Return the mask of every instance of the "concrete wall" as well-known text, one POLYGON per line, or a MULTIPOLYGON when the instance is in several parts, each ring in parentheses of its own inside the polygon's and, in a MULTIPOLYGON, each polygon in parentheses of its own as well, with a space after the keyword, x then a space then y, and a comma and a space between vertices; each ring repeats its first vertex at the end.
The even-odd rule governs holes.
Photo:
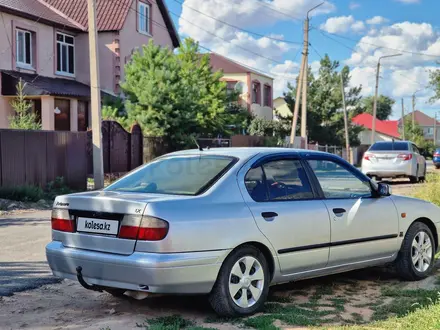
POLYGON ((54 51, 54 28, 34 21, 4 13, 3 14, 5 26, 1 25, 0 28, 0 69, 15 70, 15 42, 16 38, 15 29, 19 28, 31 31, 35 33, 36 52, 33 58, 34 70, 30 70, 16 69, 20 71, 30 73, 37 73, 44 76, 55 77, 55 69, 54 64, 55 60, 54 51))
POLYGON ((246 86, 243 91, 243 92, 239 97, 241 100, 241 104, 243 107, 247 107, 248 101, 248 95, 250 91, 248 84, 247 74, 245 73, 233 74, 229 74, 225 73, 221 79, 221 80, 228 81, 234 81, 241 82, 246 86))
POLYGON ((0 128, 9 128, 9 116, 13 114, 13 110, 10 104, 11 98, 5 97, 0 96, 0 128))
MULTIPOLYGON (((363 145, 371 145, 371 139, 372 131, 370 130, 363 130, 363 131, 359 133, 360 144, 363 145)), ((388 142, 393 140, 400 140, 399 138, 395 138, 376 132, 375 142, 387 141, 388 142)))
POLYGON ((138 4, 137 0, 133 0, 131 8, 135 10, 129 10, 127 17, 122 30, 120 31, 119 35, 121 74, 120 74, 122 82, 124 79, 124 70, 125 63, 129 60, 132 53, 136 48, 141 48, 143 44, 148 44, 149 40, 153 38, 155 43, 155 44, 172 49, 174 48, 169 32, 165 27, 166 26, 165 22, 155 1, 151 1, 152 7, 152 14, 151 19, 158 23, 151 24, 151 36, 146 35, 138 32, 137 27, 137 18, 138 4))
MULTIPOLYGON (((257 80, 260 82, 261 86, 260 90, 261 94, 260 96, 261 104, 251 104, 251 112, 255 115, 259 117, 264 118, 267 120, 273 120, 273 107, 263 106, 264 102, 264 85, 267 84, 271 86, 272 96, 272 103, 273 101, 273 79, 260 75, 253 73, 251 73, 251 83, 252 85, 252 81, 257 80)), ((251 86, 249 86, 250 91, 251 90, 251 86)))

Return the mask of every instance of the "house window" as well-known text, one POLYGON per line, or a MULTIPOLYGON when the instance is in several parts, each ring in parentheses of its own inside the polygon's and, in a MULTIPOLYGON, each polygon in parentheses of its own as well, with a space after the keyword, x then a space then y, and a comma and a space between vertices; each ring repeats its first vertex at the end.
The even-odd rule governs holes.
POLYGON ((55 115, 55 130, 58 131, 70 131, 70 100, 60 99, 55 99, 55 107, 56 111, 54 115, 55 115))
POLYGON ((427 135, 433 135, 434 131, 434 128, 433 127, 429 127, 427 130, 427 135))
POLYGON ((272 89, 270 85, 265 85, 264 88, 264 106, 271 107, 272 105, 272 89))
POLYGON ((236 81, 227 81, 227 92, 228 94, 232 94, 235 90, 235 87, 237 83, 236 81))
POLYGON ((56 33, 57 45, 57 73, 63 75, 74 76, 75 72, 75 66, 74 43, 74 37, 66 34, 60 33, 56 33))
POLYGON ((16 63, 17 67, 32 69, 33 62, 32 53, 33 53, 32 46, 32 33, 28 31, 17 29, 16 32, 16 63))
POLYGON ((78 101, 78 131, 87 131, 87 129, 89 125, 89 113, 88 102, 86 101, 78 101))
POLYGON ((138 20, 138 30, 139 32, 144 34, 151 35, 150 17, 151 13, 151 7, 149 4, 142 2, 139 1, 138 20))
POLYGON ((259 82, 257 81, 256 81, 252 83, 252 103, 255 104, 261 104, 261 86, 259 82))

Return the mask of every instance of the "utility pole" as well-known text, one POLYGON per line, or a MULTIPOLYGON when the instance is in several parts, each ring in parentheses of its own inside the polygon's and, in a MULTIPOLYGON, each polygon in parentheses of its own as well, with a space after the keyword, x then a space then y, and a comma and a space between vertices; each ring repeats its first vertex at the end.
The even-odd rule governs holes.
POLYGON ((412 97, 412 127, 414 130, 415 122, 415 102, 416 104, 415 98, 415 94, 417 93, 414 93, 412 97))
POLYGON ((401 123, 402 121, 402 137, 404 141, 405 139, 405 121, 404 104, 404 100, 402 97, 401 101, 402 109, 402 118, 401 123))
POLYGON ((305 57, 303 56, 297 83, 297 87, 295 103, 293 116, 292 121, 291 134, 290 139, 290 143, 293 147, 295 139, 296 135, 296 130, 298 118, 299 108, 300 104, 301 90, 303 77, 304 69, 305 57))
MULTIPOLYGON (((308 11, 304 25, 304 46, 303 55, 305 59, 303 70, 303 77, 302 100, 301 123, 301 138, 307 138, 307 102, 308 80, 308 59, 309 37, 309 26, 310 20, 309 16, 311 12, 324 4, 324 1, 308 11)), ((307 148, 307 142, 306 145, 307 148)))
POLYGON ((88 0, 88 13, 89 43, 90 71, 91 105, 93 156, 94 189, 102 189, 104 185, 103 153, 102 146, 101 119, 101 104, 100 83, 98 59, 97 25, 96 24, 96 0, 88 0))
MULTIPOLYGON (((303 36, 304 41, 301 65, 299 74, 298 79, 296 95, 294 111, 292 121, 291 133, 290 140, 290 144, 293 145, 296 133, 296 129, 298 120, 299 108, 300 103, 302 102, 301 129, 301 137, 306 138, 307 113, 307 87, 308 69, 308 65, 309 27, 309 13, 325 3, 321 3, 313 8, 307 12, 307 17, 304 23, 304 38, 303 36), (301 98, 301 92, 302 94, 302 101, 301 98)), ((307 141, 306 143, 306 149, 307 147, 307 141)))
POLYGON ((376 78, 375 94, 373 108, 372 126, 371 145, 373 145, 375 141, 376 129, 377 106, 378 90, 379 86, 380 68, 380 63, 381 59, 398 56, 400 56, 403 54, 394 54, 392 55, 388 55, 379 57, 377 65, 376 78))
POLYGON ((347 157, 347 161, 351 162, 349 161, 351 160, 350 153, 350 149, 349 138, 348 125, 347 112, 345 98, 345 93, 343 77, 341 71, 341 88, 342 96, 343 108, 344 116, 345 136, 346 143, 347 157))

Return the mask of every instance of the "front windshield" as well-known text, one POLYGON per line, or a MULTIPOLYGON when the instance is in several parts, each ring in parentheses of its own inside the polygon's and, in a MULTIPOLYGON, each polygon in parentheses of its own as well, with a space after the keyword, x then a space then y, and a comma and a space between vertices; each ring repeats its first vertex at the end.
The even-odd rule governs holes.
POLYGON ((140 169, 122 178, 103 190, 110 191, 133 192, 144 193, 184 195, 196 195, 207 189, 221 176, 235 164, 236 159, 232 157, 220 156, 178 156, 162 158, 152 162, 146 165, 140 169))

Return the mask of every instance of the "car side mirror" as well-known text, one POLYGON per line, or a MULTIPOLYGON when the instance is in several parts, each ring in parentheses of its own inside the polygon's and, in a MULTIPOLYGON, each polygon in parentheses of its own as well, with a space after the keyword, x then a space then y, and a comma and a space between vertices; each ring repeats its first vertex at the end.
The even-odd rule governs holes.
POLYGON ((380 197, 387 197, 391 195, 392 194, 392 190, 390 186, 388 184, 382 183, 378 183, 377 191, 377 195, 380 197))

